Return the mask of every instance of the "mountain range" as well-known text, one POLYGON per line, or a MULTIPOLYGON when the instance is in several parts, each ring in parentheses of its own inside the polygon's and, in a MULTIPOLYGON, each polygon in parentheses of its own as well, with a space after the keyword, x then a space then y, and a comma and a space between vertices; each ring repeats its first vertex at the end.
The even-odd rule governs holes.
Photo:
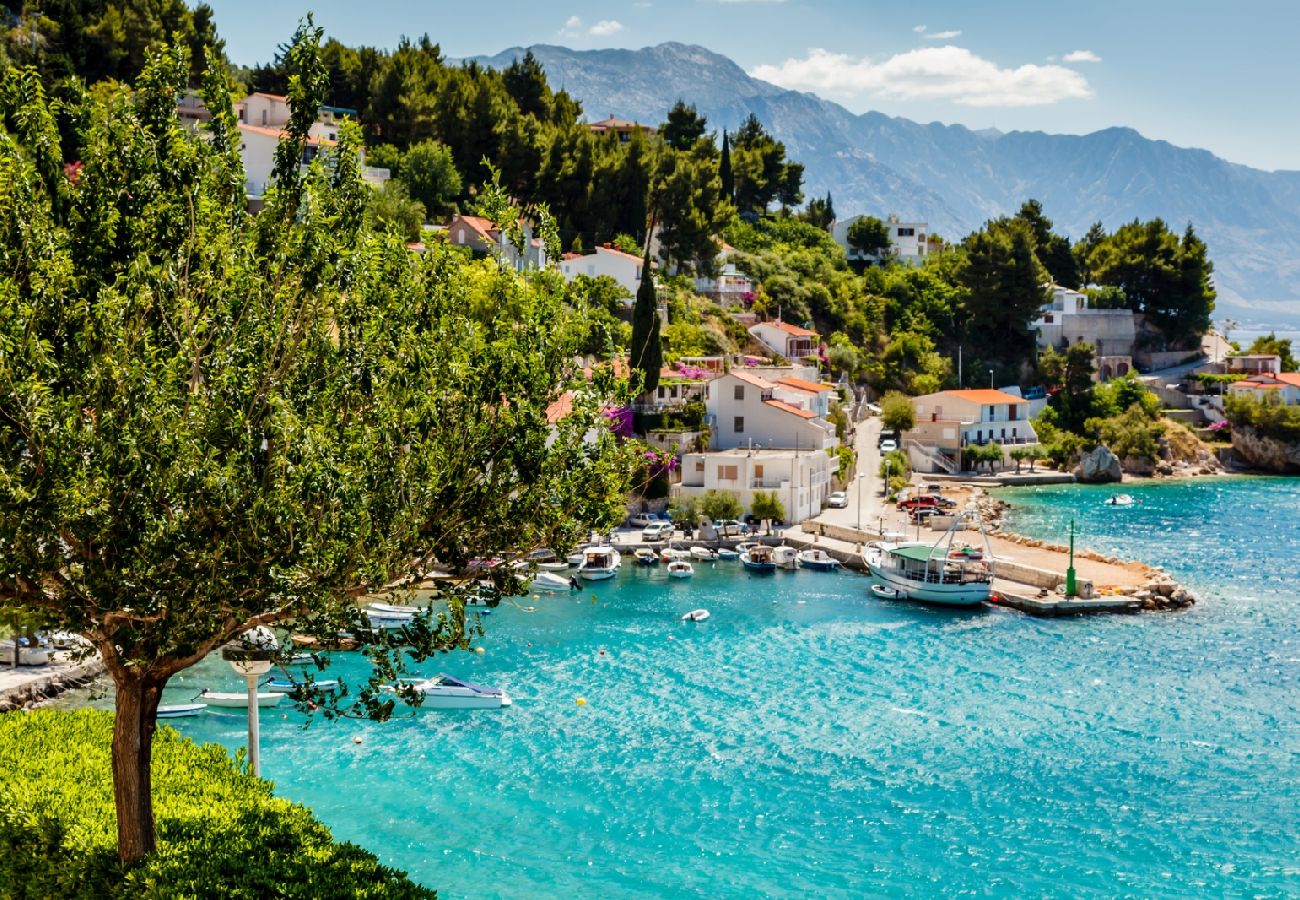
MULTIPOLYGON (((1077 239, 1097 220, 1110 229, 1137 218, 1161 217, 1179 232, 1190 221, 1209 246, 1219 298, 1216 317, 1233 316, 1253 327, 1300 328, 1300 171, 1268 172, 1229 162, 1204 150, 1185 148, 1146 138, 1132 128, 1116 127, 1082 135, 974 130, 958 125, 924 124, 875 112, 859 114, 812 94, 788 90, 750 76, 731 59, 698 46, 668 43, 646 48, 579 51, 547 44, 529 48, 545 69, 552 87, 564 89, 581 102, 589 121, 610 115, 658 124, 678 98, 694 104, 714 129, 735 129, 751 112, 787 147, 787 156, 805 164, 805 195, 822 196, 830 192, 840 218, 863 213, 923 221, 947 239, 959 239, 990 218, 1013 213, 1026 198, 1037 198, 1059 231, 1077 239)), ((513 48, 477 60, 487 66, 504 67, 526 50, 513 48)))

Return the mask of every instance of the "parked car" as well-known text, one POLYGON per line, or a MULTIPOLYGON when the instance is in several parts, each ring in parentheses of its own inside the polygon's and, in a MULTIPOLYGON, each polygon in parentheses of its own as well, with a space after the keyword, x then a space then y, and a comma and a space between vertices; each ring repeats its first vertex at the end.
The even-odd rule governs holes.
POLYGON ((848 504, 847 494, 843 491, 837 491, 830 494, 827 500, 827 506, 833 508, 846 508, 848 504))
POLYGON ((912 524, 920 524, 924 522, 931 516, 941 514, 941 509, 936 506, 917 506, 909 509, 908 514, 909 519, 912 524))
POLYGON ((920 508, 940 509, 941 505, 939 499, 931 495, 920 495, 898 501, 897 507, 902 510, 910 511, 920 508))
POLYGON ((742 523, 736 520, 722 520, 714 523, 714 527, 717 531, 719 537, 734 537, 747 535, 750 529, 742 523))
POLYGON ((881 453, 887 453, 892 452, 898 449, 898 446, 896 441, 892 439, 885 439, 880 442, 879 448, 881 453))
MULTIPOLYGON (((750 514, 745 516, 745 524, 748 526, 750 534, 757 534, 762 526, 762 519, 761 519, 750 514)), ((783 519, 776 519, 770 523, 774 527, 786 525, 783 519)))
POLYGON ((637 513, 629 517, 628 524, 632 527, 644 527, 666 521, 656 513, 649 512, 637 513))
POLYGON ((933 504, 942 509, 951 509, 956 507, 957 503, 952 499, 935 494, 918 495, 917 499, 925 499, 929 501, 933 501, 933 504))
POLYGON ((671 537, 675 529, 671 522, 661 520, 647 525, 642 531, 642 539, 645 541, 658 541, 671 537))

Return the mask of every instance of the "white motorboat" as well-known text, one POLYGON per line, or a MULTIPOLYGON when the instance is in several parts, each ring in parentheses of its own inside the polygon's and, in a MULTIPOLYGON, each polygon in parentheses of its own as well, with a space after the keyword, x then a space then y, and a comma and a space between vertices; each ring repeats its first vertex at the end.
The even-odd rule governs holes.
POLYGON ((674 560, 667 565, 667 572, 670 578, 689 578, 693 576, 694 570, 691 563, 683 560, 674 560))
POLYGON ((412 687, 423 695, 422 707, 429 709, 482 709, 499 708, 512 705, 512 701, 501 689, 483 686, 463 681, 445 674, 441 674, 432 678, 412 683, 412 687))
POLYGON ((799 566, 808 569, 822 571, 832 571, 840 567, 840 562, 819 548, 809 548, 800 551, 796 554, 799 566))
POLYGON ((561 592, 569 592, 575 588, 570 579, 555 574, 551 572, 539 572, 529 586, 531 591, 561 592))
POLYGON ((540 569, 553 572, 563 571, 571 567, 567 561, 560 561, 549 561, 538 563, 540 569))
POLYGON ((686 612, 680 619, 684 622, 688 621, 693 622, 701 622, 710 618, 710 612, 705 609, 701 608, 686 612))
POLYGON ((294 653, 285 665, 292 666, 301 666, 314 664, 315 659, 311 653, 294 653))
POLYGON ((744 553, 757 546, 761 546, 761 542, 751 541, 745 541, 737 543, 735 549, 738 555, 744 553))
POLYGON ((161 705, 157 708, 156 719, 167 719, 196 716, 202 713, 208 706, 204 703, 191 703, 189 704, 161 705))
POLYGON ((727 548, 719 548, 717 552, 718 559, 725 560, 737 560, 740 554, 738 550, 727 548))
POLYGON ((621 565, 621 555, 618 551, 607 545, 588 547, 584 552, 584 557, 578 573, 580 577, 589 580, 605 580, 613 577, 621 565))
POLYGON ((306 681, 298 682, 282 679, 272 679, 263 685, 272 693, 286 694, 291 693, 301 685, 322 692, 331 692, 338 689, 338 681, 334 679, 313 680, 309 685, 306 681))
POLYGON ((1104 501, 1104 505, 1119 507, 1126 507, 1133 506, 1135 502, 1134 498, 1130 495, 1126 493, 1122 493, 1111 496, 1104 501))
POLYGON ((659 555, 652 549, 641 547, 634 550, 634 556, 639 565, 646 566, 655 566, 659 564, 660 560, 659 555))
POLYGON ((773 558, 772 548, 764 545, 755 544, 750 546, 740 553, 740 560, 745 569, 763 574, 775 572, 776 564, 773 558))
POLYGON ((783 545, 772 548, 772 559, 777 567, 785 569, 794 570, 799 568, 799 564, 797 552, 793 547, 783 545))
POLYGON ((566 560, 567 567, 576 567, 581 566, 584 561, 585 548, 580 548, 567 555, 566 560))
MULTIPOLYGON (((236 708, 248 708, 248 698, 247 691, 233 692, 216 692, 205 689, 199 696, 208 705, 213 707, 236 708)), ((256 695, 256 705, 260 708, 273 707, 279 704, 284 695, 280 693, 259 691, 256 695)))
POLYGON ((907 599, 944 606, 971 607, 980 605, 989 598, 994 571, 993 554, 977 514, 968 511, 957 515, 947 533, 932 545, 924 542, 871 542, 864 551, 863 558, 870 574, 878 585, 891 589, 907 599), (965 530, 968 522, 974 522, 980 529, 983 548, 972 547, 957 539, 957 535, 965 530))
POLYGON ((420 610, 417 608, 409 606, 402 606, 380 603, 370 603, 367 607, 367 612, 372 613, 385 618, 395 618, 404 617, 408 619, 413 618, 420 610))
POLYGON ((717 555, 712 549, 701 546, 693 546, 689 549, 689 553, 692 559, 700 561, 714 561, 717 555))
POLYGON ((669 546, 662 550, 660 556, 661 560, 665 562, 670 562, 674 560, 689 560, 692 558, 689 550, 669 546))

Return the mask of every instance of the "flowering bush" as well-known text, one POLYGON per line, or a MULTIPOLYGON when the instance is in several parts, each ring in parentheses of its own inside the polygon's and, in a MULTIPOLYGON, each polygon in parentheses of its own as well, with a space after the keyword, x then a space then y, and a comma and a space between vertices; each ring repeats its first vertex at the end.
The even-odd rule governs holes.
POLYGON ((621 438, 631 438, 634 432, 633 425, 633 414, 631 409, 627 407, 611 407, 604 410, 605 415, 609 422, 609 426, 612 433, 621 438))

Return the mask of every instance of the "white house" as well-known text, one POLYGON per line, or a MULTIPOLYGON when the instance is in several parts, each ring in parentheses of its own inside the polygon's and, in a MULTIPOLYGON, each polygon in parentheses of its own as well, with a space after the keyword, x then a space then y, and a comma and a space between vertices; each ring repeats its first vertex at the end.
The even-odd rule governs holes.
POLYGON ((519 251, 498 226, 484 217, 455 215, 447 227, 447 241, 454 246, 468 247, 475 255, 497 254, 518 271, 537 270, 546 267, 547 259, 543 242, 535 233, 531 222, 522 218, 519 223, 522 232, 523 250, 519 251))
POLYGON ((716 303, 724 307, 733 306, 747 306, 754 298, 755 284, 749 276, 739 271, 734 260, 736 252, 735 248, 724 242, 714 262, 715 275, 698 275, 695 279, 696 292, 711 299, 716 303))
POLYGON ((1246 379, 1229 384, 1228 391, 1235 396, 1249 396, 1258 401, 1263 401, 1267 398, 1276 396, 1281 403, 1288 406, 1300 404, 1300 373, 1265 373, 1252 375, 1246 379))
MULTIPOLYGON (((927 241, 928 223, 923 221, 903 221, 896 215, 890 214, 885 222, 890 238, 889 255, 902 261, 914 264, 922 262, 928 254, 929 246, 927 241)), ((849 261, 880 262, 880 257, 875 254, 867 254, 849 245, 848 238, 849 227, 865 216, 856 216, 843 221, 837 221, 832 228, 832 236, 843 249, 849 261)))
POLYGON ((710 381, 706 391, 706 409, 712 432, 712 448, 729 449, 743 447, 801 450, 825 450, 835 447, 838 443, 833 426, 811 409, 798 406, 777 396, 778 385, 745 372, 733 371, 710 381))
POLYGON ((1049 285, 1053 298, 1041 308, 1038 317, 1030 326, 1036 330, 1039 349, 1063 350, 1071 344, 1086 343, 1093 345, 1096 351, 1097 379, 1103 381, 1126 374, 1133 368, 1132 359, 1136 337, 1136 324, 1133 312, 1128 309, 1090 309, 1087 305, 1088 297, 1081 292, 1053 284, 1049 285))
POLYGON ((1262 374, 1277 375, 1281 373, 1281 356, 1272 354, 1231 353, 1226 357, 1226 372, 1233 374, 1244 374, 1252 376, 1262 374))
POLYGON ((755 493, 774 493, 785 509, 785 522, 799 522, 817 515, 829 493, 831 482, 837 463, 824 451, 764 450, 733 449, 717 452, 683 454, 680 483, 672 486, 673 496, 701 496, 711 488, 735 493, 746 511, 751 510, 755 493))
POLYGON ((814 365, 818 359, 821 342, 820 336, 816 331, 792 325, 779 320, 757 323, 748 329, 749 333, 766 348, 792 362, 800 362, 812 360, 814 365))
POLYGON ((825 419, 829 415, 831 399, 836 395, 834 387, 797 377, 785 376, 772 379, 774 398, 788 403, 799 408, 813 412, 818 418, 825 419))
POLYGON ((567 254, 560 263, 561 271, 567 281, 571 281, 581 274, 590 277, 607 276, 612 278, 628 291, 630 295, 635 295, 641 281, 643 257, 626 253, 613 247, 609 243, 596 247, 594 253, 585 255, 567 254))
POLYGON ((691 401, 700 400, 704 395, 711 375, 702 370, 690 370, 662 368, 657 388, 649 397, 651 407, 656 410, 677 407, 691 401))
POLYGON ((995 442, 1008 449, 1019 445, 1038 444, 1038 437, 1028 419, 1029 401, 1004 391, 989 389, 945 390, 913 398, 916 426, 905 433, 904 449, 908 452, 913 470, 919 472, 958 471, 961 467, 961 449, 971 444, 982 445, 995 442))

